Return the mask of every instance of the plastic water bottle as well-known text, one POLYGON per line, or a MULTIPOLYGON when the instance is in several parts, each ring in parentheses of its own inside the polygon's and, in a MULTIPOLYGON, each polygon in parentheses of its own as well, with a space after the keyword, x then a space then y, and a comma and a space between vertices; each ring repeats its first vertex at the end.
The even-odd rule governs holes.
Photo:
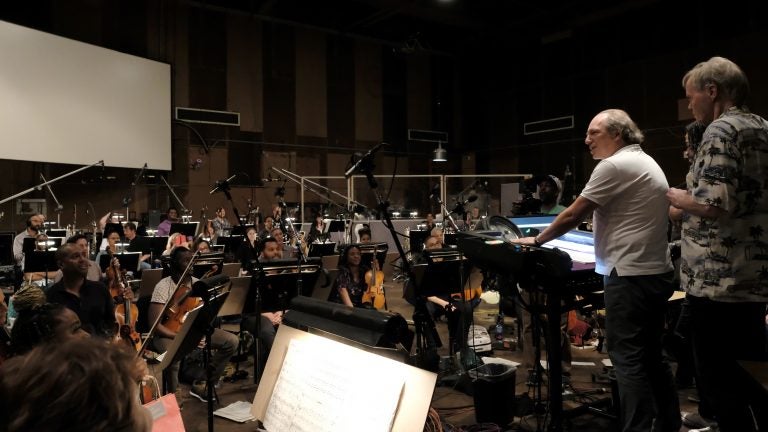
POLYGON ((503 314, 499 314, 497 318, 497 321, 495 327, 495 339, 498 340, 503 340, 504 327, 503 320, 503 314))

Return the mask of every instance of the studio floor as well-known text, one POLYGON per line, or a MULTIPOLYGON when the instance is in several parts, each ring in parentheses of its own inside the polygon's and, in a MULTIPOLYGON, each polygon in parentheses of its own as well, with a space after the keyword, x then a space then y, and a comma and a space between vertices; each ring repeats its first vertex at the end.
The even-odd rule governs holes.
MULTIPOLYGON (((585 403, 590 401, 597 410, 610 411, 611 383, 602 379, 604 371, 603 360, 607 359, 607 355, 596 351, 593 346, 572 348, 573 359, 570 382, 564 393, 564 430, 577 431, 617 431, 615 421, 590 411, 585 403)), ((431 406, 439 415, 443 430, 469 430, 465 427, 477 424, 474 397, 467 394, 466 387, 467 380, 453 380, 448 376, 440 376, 432 397, 431 406)), ((251 373, 248 379, 234 382, 222 382, 217 392, 221 403, 214 408, 220 408, 238 401, 252 402, 256 392, 252 377, 253 369, 252 356, 238 366, 251 373)), ((186 431, 207 431, 207 404, 189 396, 189 385, 181 384, 182 415, 186 431)), ((536 405, 535 388, 527 385, 528 371, 519 369, 515 373, 515 388, 516 410, 524 411, 526 406, 532 407, 536 405)), ((389 309, 402 315, 410 321, 413 311, 413 307, 403 300, 401 284, 388 282, 386 288, 389 309)), ((542 430, 546 417, 531 415, 523 417, 515 417, 510 424, 501 426, 500 431, 531 431, 542 430)), ((498 306, 483 302, 474 311, 474 323, 487 328, 495 324, 498 306)), ((214 417, 214 430, 225 432, 258 430, 255 422, 237 423, 223 418, 214 417)), ((698 405, 690 400, 696 398, 695 389, 686 388, 678 391, 682 411, 696 411, 698 405)), ((494 349, 492 356, 518 362, 522 362, 522 352, 515 349, 494 349)), ((446 321, 437 322, 437 329, 444 346, 437 351, 441 356, 448 357, 447 347, 448 333, 446 321)), ((516 337, 514 318, 508 316, 505 320, 505 335, 508 339, 516 337)), ((491 395, 478 395, 479 403, 484 403, 491 395)), ((541 388, 546 399, 546 382, 541 388)), ((541 405, 543 410, 546 405, 545 400, 541 405)), ((361 425, 360 430, 365 431, 365 425, 361 425)), ((684 432, 689 430, 684 427, 680 430, 684 432)), ((495 430, 491 429, 472 429, 477 430, 495 430)))

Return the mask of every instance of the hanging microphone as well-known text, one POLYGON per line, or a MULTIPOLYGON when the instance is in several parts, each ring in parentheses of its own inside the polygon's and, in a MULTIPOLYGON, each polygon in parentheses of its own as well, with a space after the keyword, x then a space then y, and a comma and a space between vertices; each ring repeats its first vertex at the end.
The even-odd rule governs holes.
POLYGON ((225 180, 220 180, 215 183, 214 187, 210 192, 211 195, 217 192, 227 190, 229 189, 229 182, 233 180, 238 174, 235 174, 225 180))
POLYGON ((352 167, 347 170, 344 175, 346 179, 351 176, 360 169, 362 165, 369 162, 372 157, 381 147, 389 144, 383 142, 378 144, 370 150, 356 162, 354 163, 352 167))

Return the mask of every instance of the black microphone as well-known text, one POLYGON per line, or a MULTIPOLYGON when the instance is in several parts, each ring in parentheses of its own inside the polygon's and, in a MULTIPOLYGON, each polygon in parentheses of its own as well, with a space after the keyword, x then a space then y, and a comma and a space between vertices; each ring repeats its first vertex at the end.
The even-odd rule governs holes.
POLYGON ((372 156, 383 146, 388 145, 388 144, 383 142, 378 144, 370 150, 355 163, 354 163, 352 167, 347 170, 344 175, 346 179, 351 176, 360 169, 361 165, 369 161, 372 156))
POLYGON ((462 204, 466 204, 471 203, 477 200, 478 198, 478 196, 476 195, 472 195, 462 204))
POLYGON ((229 182, 235 178, 238 174, 235 174, 225 180, 220 180, 215 183, 214 187, 210 192, 211 195, 217 192, 222 191, 229 189, 229 182))

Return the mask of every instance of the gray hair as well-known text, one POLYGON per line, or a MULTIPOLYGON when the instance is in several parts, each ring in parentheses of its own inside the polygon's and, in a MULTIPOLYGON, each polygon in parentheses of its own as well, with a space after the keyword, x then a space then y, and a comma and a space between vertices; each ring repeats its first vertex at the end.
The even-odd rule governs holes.
POLYGON ((740 107, 745 104, 747 98, 750 92, 748 80, 746 76, 738 65, 727 59, 722 57, 713 57, 704 62, 700 62, 685 74, 682 80, 683 88, 690 81, 693 86, 700 90, 704 89, 706 85, 713 84, 717 86, 718 90, 735 105, 740 107))
POLYGON ((603 123, 607 131, 611 133, 615 133, 620 135, 625 144, 642 144, 644 140, 644 135, 640 129, 624 110, 617 109, 609 109, 601 112, 600 114, 604 114, 605 116, 603 123))

